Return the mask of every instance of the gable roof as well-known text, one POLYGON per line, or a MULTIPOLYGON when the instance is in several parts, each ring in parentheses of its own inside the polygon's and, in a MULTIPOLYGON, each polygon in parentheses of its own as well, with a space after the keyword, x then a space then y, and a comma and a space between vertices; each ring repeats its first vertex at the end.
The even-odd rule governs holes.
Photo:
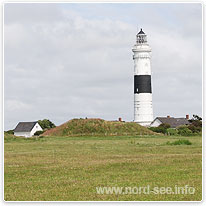
POLYGON ((170 128, 175 128, 181 125, 187 125, 191 123, 185 118, 181 118, 167 117, 157 117, 153 122, 157 119, 160 121, 165 124, 168 124, 172 127, 170 128))
POLYGON ((34 122, 19 122, 15 129, 14 128, 14 132, 30 132, 36 124, 38 122, 36 121, 34 122))

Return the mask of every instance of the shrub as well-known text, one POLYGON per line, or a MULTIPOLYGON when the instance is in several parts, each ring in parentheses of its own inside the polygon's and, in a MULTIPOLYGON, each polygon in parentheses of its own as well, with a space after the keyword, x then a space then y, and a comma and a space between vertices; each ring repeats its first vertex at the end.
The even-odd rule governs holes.
POLYGON ((148 128, 154 132, 166 134, 167 133, 167 129, 162 126, 159 125, 158 127, 149 127, 151 128, 148 128))
POLYGON ((4 132, 8 133, 6 134, 14 134, 14 130, 9 130, 4 132))
POLYGON ((186 145, 191 145, 192 143, 188 140, 186 140, 182 139, 184 140, 179 140, 172 142, 168 142, 165 144, 172 145, 183 145, 181 144, 186 145))
POLYGON ((180 126, 176 129, 178 129, 178 134, 182 136, 188 136, 192 135, 192 131, 190 129, 189 130, 187 126, 183 125, 184 126, 180 126))
POLYGON ((157 127, 162 127, 166 129, 170 128, 171 126, 170 125, 166 123, 163 123, 161 124, 157 127))
POLYGON ((149 129, 153 131, 154 132, 166 134, 167 133, 167 129, 171 127, 169 126, 171 125, 163 123, 161 124, 157 127, 150 127, 149 129))
POLYGON ((188 130, 189 128, 193 133, 197 133, 201 132, 202 128, 203 127, 192 125, 194 124, 192 124, 188 126, 188 130))
POLYGON ((172 135, 178 135, 178 130, 174 128, 168 128, 167 130, 167 134, 172 135))
POLYGON ((43 131, 37 131, 33 134, 36 136, 38 136, 42 134, 43 133, 45 132, 43 131))

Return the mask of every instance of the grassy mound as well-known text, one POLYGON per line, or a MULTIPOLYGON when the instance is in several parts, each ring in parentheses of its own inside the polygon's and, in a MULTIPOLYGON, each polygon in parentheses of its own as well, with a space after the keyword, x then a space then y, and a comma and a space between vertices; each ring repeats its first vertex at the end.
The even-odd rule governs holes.
POLYGON ((55 128, 53 128, 47 131, 42 134, 44 136, 82 136, 86 135, 93 136, 97 136, 101 135, 110 136, 116 135, 120 136, 133 135, 149 135, 156 134, 148 129, 139 125, 139 124, 132 122, 124 122, 106 121, 102 119, 73 119, 55 128))

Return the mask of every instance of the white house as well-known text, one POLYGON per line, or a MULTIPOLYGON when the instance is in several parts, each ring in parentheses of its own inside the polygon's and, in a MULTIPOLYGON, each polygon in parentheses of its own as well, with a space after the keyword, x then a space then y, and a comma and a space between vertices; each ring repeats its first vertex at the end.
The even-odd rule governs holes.
POLYGON ((159 117, 155 118, 151 124, 150 123, 150 127, 157 127, 162 124, 164 123, 165 124, 169 124, 171 128, 175 128, 182 125, 188 125, 191 123, 187 120, 189 119, 189 115, 186 115, 186 118, 176 118, 168 116, 166 117, 159 117))
POLYGON ((15 129, 14 130, 14 135, 17 136, 32 137, 36 131, 43 131, 43 130, 40 125, 39 125, 37 121, 33 122, 19 122, 15 129))

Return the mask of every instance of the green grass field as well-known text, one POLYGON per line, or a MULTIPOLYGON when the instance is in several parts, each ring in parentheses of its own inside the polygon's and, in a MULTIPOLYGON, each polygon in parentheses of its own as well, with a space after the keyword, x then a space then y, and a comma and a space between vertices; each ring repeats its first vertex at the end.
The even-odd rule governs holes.
POLYGON ((21 138, 5 137, 4 156, 4 200, 9 201, 92 201, 159 201, 200 201, 202 197, 202 145, 200 136, 189 137, 159 136, 139 136, 133 137, 129 136, 125 137, 50 137, 25 139, 21 138), (123 187, 131 187, 148 186, 152 187, 171 187, 188 185, 195 188, 195 194, 161 194, 157 195, 153 194, 129 194, 125 195, 105 194, 101 195, 96 193, 96 187, 116 186, 123 187), (172 145, 166 143, 173 142, 180 139, 187 139, 193 144, 189 145, 172 145))

